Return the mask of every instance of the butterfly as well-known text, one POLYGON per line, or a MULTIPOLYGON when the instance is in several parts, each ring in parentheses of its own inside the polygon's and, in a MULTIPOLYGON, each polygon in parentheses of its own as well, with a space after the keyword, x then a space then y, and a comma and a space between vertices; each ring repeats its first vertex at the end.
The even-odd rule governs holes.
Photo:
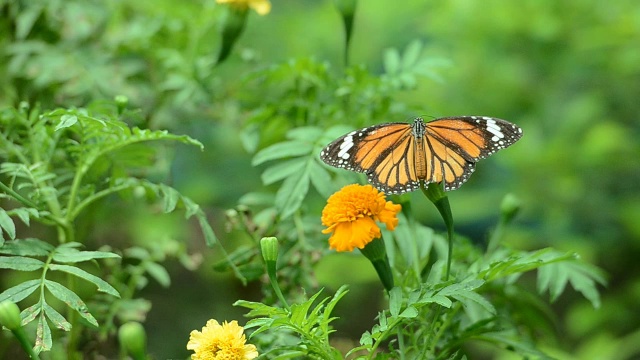
POLYGON ((516 125, 501 119, 482 116, 443 117, 426 123, 422 118, 416 118, 412 124, 404 123, 386 123, 372 126, 350 132, 333 141, 321 151, 320 157, 327 165, 367 174, 368 181, 385 194, 400 194, 419 189, 421 181, 425 184, 444 182, 444 190, 455 190, 468 180, 475 169, 475 163, 502 149, 510 146, 522 137, 522 129, 516 125))

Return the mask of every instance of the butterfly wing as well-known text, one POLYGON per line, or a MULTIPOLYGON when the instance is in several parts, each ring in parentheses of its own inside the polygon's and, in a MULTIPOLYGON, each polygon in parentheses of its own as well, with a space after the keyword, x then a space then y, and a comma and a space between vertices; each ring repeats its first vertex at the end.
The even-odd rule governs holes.
POLYGON ((334 141, 322 150, 321 159, 329 165, 353 171, 366 173, 369 181, 377 188, 385 193, 390 194, 394 193, 398 194, 414 190, 419 187, 420 181, 415 170, 415 150, 416 142, 410 124, 402 123, 386 123, 365 128, 348 133, 334 141))
POLYGON ((476 162, 492 154, 513 144, 522 137, 522 129, 512 123, 496 118, 476 116, 466 116, 462 117, 440 118, 426 124, 423 138, 426 161, 425 183, 444 181, 445 190, 455 190, 466 182, 475 169, 476 162))

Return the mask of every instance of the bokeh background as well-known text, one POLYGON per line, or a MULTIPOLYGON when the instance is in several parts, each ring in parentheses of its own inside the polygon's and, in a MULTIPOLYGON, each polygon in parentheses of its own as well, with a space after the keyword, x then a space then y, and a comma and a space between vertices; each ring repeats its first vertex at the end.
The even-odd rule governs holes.
MULTIPOLYGON (((431 62, 430 72, 393 96, 397 118, 356 119, 344 125, 354 127, 389 121, 409 121, 412 116, 487 115, 510 120, 525 129, 522 141, 479 165, 470 182, 450 195, 458 232, 482 244, 497 219, 500 201, 507 192, 522 199, 522 211, 505 236, 509 246, 530 250, 549 246, 578 253, 607 272, 610 284, 602 290, 602 307, 597 309, 573 290, 556 301, 558 345, 580 358, 637 358, 640 354, 640 225, 640 121, 640 7, 635 0, 565 0, 405 1, 391 5, 388 1, 370 0, 357 3, 348 61, 383 77, 388 49, 401 51, 417 40, 423 45, 423 58, 431 62)), ((269 190, 260 180, 261 167, 251 166, 253 152, 282 139, 285 131, 295 126, 265 104, 277 98, 278 85, 252 82, 253 72, 287 63, 327 67, 327 72, 338 76, 345 69, 345 33, 341 17, 332 1, 272 1, 272 12, 262 17, 251 11, 246 28, 227 61, 215 66, 225 9, 211 0, 134 2, 112 1, 0 1, 0 106, 14 106, 24 99, 45 108, 79 106, 124 94, 141 115, 135 125, 190 135, 205 144, 204 153, 182 145, 166 150, 166 173, 154 174, 204 206, 224 246, 231 249, 247 242, 246 236, 225 228, 225 214, 247 193, 269 190), (262 131, 260 139, 249 142, 247 129, 262 117, 280 116, 282 123, 262 131)), ((260 283, 241 284, 228 273, 213 270, 222 255, 205 247, 196 225, 175 217, 150 212, 145 204, 133 206, 111 198, 84 220, 87 245, 180 244, 203 260, 198 270, 187 270, 177 258, 165 262, 172 279, 169 288, 152 282, 140 293, 153 304, 147 320, 150 352, 158 358, 185 358, 189 331, 203 326, 207 319, 241 319, 242 311, 230 305, 237 299, 260 300, 260 283)), ((336 322, 339 336, 357 342, 361 333, 371 327, 382 301, 380 287, 366 261, 338 254, 324 257, 315 268, 318 284, 332 290, 347 282, 352 290, 335 314, 349 314, 349 322, 336 322)), ((413 205, 420 222, 442 231, 441 220, 431 205, 415 193, 413 205)), ((317 119, 316 126, 335 125, 335 119, 317 119)), ((379 106, 374 95, 367 106, 379 106)))

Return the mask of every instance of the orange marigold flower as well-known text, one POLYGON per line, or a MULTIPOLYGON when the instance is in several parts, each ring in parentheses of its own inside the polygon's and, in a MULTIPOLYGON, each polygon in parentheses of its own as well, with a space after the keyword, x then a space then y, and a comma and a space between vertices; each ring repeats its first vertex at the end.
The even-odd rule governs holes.
POLYGON ((361 249, 375 238, 381 237, 381 233, 376 221, 383 222, 389 230, 394 230, 398 223, 396 214, 401 210, 401 206, 385 200, 385 195, 370 185, 363 185, 354 184, 346 186, 330 196, 322 213, 322 224, 328 227, 323 233, 333 233, 329 240, 330 248, 340 251, 351 251, 356 247, 361 249))
POLYGON ((201 331, 194 330, 190 334, 190 339, 187 345, 187 349, 196 352, 191 356, 191 360, 250 360, 255 358, 259 355, 255 346, 250 344, 245 344, 244 328, 238 325, 237 321, 233 321, 229 323, 225 321, 221 326, 216 320, 210 319, 201 331))

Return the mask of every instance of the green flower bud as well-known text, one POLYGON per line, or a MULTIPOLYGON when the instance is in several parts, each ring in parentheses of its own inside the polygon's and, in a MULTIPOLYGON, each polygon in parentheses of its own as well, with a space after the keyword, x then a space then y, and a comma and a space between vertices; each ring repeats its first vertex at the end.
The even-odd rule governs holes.
POLYGON ((6 300, 0 303, 0 324, 10 330, 15 330, 21 327, 21 323, 20 310, 18 306, 14 303, 10 301, 6 300))
POLYGON ((118 338, 122 348, 136 360, 145 359, 146 357, 146 333, 143 326, 137 322, 128 322, 121 326, 118 331, 118 338))
POLYGON ((129 101, 128 97, 124 95, 116 95, 114 99, 116 104, 120 110, 121 107, 123 109, 128 105, 129 101))
POLYGON ((260 244, 263 258, 267 262, 276 262, 278 257, 278 239, 275 237, 264 237, 260 240, 260 244))

